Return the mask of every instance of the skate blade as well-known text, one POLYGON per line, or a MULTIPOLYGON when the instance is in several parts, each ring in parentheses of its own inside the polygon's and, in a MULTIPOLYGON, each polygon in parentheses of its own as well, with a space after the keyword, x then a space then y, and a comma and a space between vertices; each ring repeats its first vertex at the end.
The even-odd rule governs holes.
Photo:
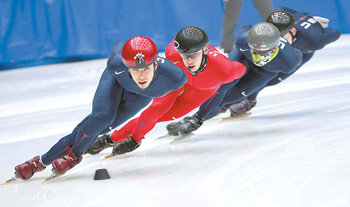
POLYGON ((193 141, 193 139, 190 139, 195 135, 192 131, 191 133, 183 135, 181 135, 173 139, 170 143, 171 144, 181 143, 182 142, 193 141))
POLYGON ((155 140, 162 140, 167 138, 171 138, 172 136, 167 134, 162 136, 161 136, 154 139, 155 140))
POLYGON ((17 178, 14 177, 10 179, 5 181, 5 182, 2 183, 2 185, 5 185, 11 183, 18 180, 17 179, 17 178))
POLYGON ((117 159, 127 158, 131 156, 127 153, 125 154, 112 154, 114 153, 111 154, 106 156, 101 159, 103 160, 107 160, 111 158, 119 158, 117 159))
POLYGON ((116 156, 118 154, 112 154, 114 153, 111 154, 106 156, 101 159, 104 160, 109 159, 116 156))
POLYGON ((42 183, 46 183, 60 176, 61 175, 54 174, 48 177, 43 180, 42 179, 42 183))
POLYGON ((220 121, 223 121, 235 119, 246 117, 251 115, 251 113, 245 113, 238 115, 234 116, 230 116, 225 118, 221 118, 220 121))

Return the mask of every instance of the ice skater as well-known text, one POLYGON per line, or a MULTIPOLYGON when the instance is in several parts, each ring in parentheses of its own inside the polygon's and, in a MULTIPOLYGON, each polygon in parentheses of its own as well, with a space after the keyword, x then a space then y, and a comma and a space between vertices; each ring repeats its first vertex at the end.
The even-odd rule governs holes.
MULTIPOLYGON (((81 162, 83 153, 96 141, 98 135, 109 131, 109 127, 117 127, 133 116, 151 102, 153 98, 162 96, 180 88, 187 82, 187 77, 185 72, 170 61, 166 59, 158 57, 158 50, 154 42, 149 38, 142 36, 137 36, 128 40, 125 44, 121 42, 116 43, 110 53, 106 68, 101 76, 93 101, 91 113, 77 125, 71 133, 61 139, 47 152, 41 156, 37 156, 15 167, 15 176, 12 180, 19 178, 23 180, 27 180, 32 177, 35 173, 43 170, 51 163, 54 176, 61 175, 81 162)), ((130 148, 137 148, 140 143, 134 142, 130 144, 130 148)))
MULTIPOLYGON (((269 15, 266 21, 275 25, 280 31, 282 36, 287 40, 289 44, 298 49, 302 52, 302 62, 297 69, 290 73, 280 73, 266 85, 266 87, 275 85, 285 80, 297 71, 302 66, 312 58, 316 51, 337 40, 340 36, 340 32, 331 28, 327 28, 329 20, 321 17, 315 17, 303 12, 298 12, 292 9, 284 7, 278 7, 277 10, 269 15)), ((232 116, 235 116, 246 113, 252 109, 255 106, 257 97, 262 89, 238 102, 233 104, 225 108, 229 108, 232 116)))

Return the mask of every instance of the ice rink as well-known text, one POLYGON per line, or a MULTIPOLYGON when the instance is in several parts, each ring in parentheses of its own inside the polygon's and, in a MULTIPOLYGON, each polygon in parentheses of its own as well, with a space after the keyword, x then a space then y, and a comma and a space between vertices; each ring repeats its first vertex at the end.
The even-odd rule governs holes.
MULTIPOLYGON (((165 127, 166 123, 160 123, 147 135, 140 148, 126 156, 107 160, 101 159, 111 151, 107 149, 97 156, 84 156, 83 161, 65 175, 50 183, 41 184, 42 180, 51 174, 51 165, 45 171, 36 174, 29 180, 0 186, 0 207, 81 206, 167 206, 224 206, 247 207, 350 207, 350 35, 343 35, 339 40, 316 53, 314 57, 295 74, 281 84, 266 89, 259 95, 257 105, 250 116, 221 122, 220 117, 228 116, 228 112, 206 122, 193 136, 182 139, 172 138, 156 139, 166 133, 165 127), (95 169, 106 168, 111 176, 109 180, 93 181, 95 169)), ((2 182, 12 177, 15 166, 33 157, 44 153, 63 136, 71 131, 90 111, 91 103, 100 75, 106 64, 106 59, 44 66, 4 71, 0 72, 0 181, 2 182)))

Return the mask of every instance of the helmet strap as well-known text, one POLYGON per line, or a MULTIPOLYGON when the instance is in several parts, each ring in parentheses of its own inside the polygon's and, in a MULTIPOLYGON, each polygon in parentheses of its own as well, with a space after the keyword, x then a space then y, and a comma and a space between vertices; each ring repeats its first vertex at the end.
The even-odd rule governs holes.
POLYGON ((297 34, 297 30, 294 26, 289 32, 289 33, 292 37, 292 44, 297 40, 297 36, 296 38, 297 34), (292 30, 296 31, 293 33, 292 30))
POLYGON ((202 55, 202 59, 201 66, 200 65, 199 69, 195 72, 198 73, 202 72, 205 68, 207 64, 207 55, 204 54, 204 51, 202 55))
POLYGON ((156 74, 157 67, 156 69, 157 64, 155 63, 158 61, 154 61, 153 63, 154 69, 153 74, 154 72, 153 77, 151 81, 151 84, 155 78, 156 74))

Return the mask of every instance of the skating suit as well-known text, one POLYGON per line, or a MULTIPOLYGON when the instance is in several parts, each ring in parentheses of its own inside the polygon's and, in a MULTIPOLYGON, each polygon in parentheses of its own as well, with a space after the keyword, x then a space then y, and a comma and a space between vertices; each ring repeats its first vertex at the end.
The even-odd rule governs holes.
POLYGON ((98 135, 109 131, 109 127, 113 128, 118 126, 134 116, 138 112, 151 102, 152 98, 164 96, 170 92, 182 88, 187 81, 187 76, 185 72, 176 66, 169 60, 162 58, 158 58, 159 65, 154 78, 151 83, 145 90, 138 87, 131 77, 126 66, 122 63, 121 52, 124 42, 117 42, 114 46, 110 53, 106 68, 103 73, 94 96, 91 113, 76 126, 72 133, 62 138, 46 153, 41 157, 45 165, 50 164, 53 160, 61 157, 66 154, 70 147, 75 155, 80 156, 97 140, 98 135))

